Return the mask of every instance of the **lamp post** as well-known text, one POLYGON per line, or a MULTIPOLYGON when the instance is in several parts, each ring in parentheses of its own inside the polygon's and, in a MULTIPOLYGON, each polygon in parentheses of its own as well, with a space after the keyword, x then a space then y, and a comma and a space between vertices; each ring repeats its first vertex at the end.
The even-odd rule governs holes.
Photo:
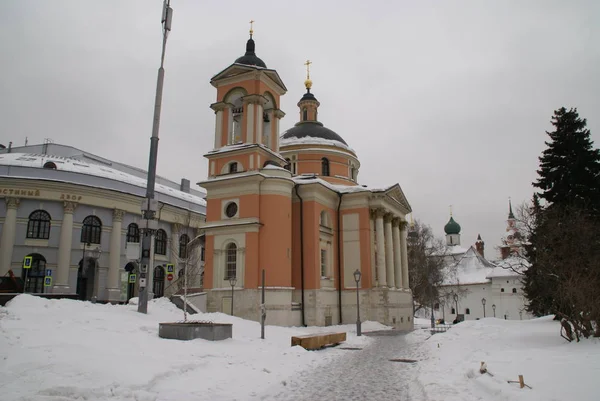
POLYGON ((494 304, 492 306, 494 319, 496 316, 496 305, 494 304))
POLYGON ((486 299, 484 298, 482 298, 481 303, 482 301, 483 309, 483 316, 485 319, 486 315, 486 308, 485 310, 486 303, 486 299))
POLYGON ((455 304, 456 319, 458 316, 458 294, 454 293, 453 297, 455 304))
POLYGON ((96 248, 91 250, 90 252, 90 256, 93 261, 94 259, 94 286, 92 300, 91 298, 92 303, 96 303, 97 302, 98 294, 98 287, 99 283, 98 270, 99 259, 102 251, 100 247, 98 245, 96 248))
POLYGON ((358 269, 353 273, 356 284, 357 306, 357 315, 356 328, 357 336, 361 336, 362 335, 361 330, 360 311, 359 296, 359 283, 362 275, 360 271, 358 269))
POLYGON ((152 237, 158 228, 158 221, 155 219, 158 208, 158 204, 154 192, 155 188, 159 133, 160 119, 162 103, 162 97, 164 78, 164 64, 166 45, 168 35, 171 30, 171 25, 173 10, 170 6, 170 0, 164 0, 161 19, 162 31, 162 48, 160 65, 158 73, 154 107, 154 111, 147 177, 146 188, 146 197, 142 204, 142 248, 140 262, 139 297, 138 308, 138 312, 146 314, 147 310, 149 286, 148 285, 151 276, 147 277, 150 263, 150 254, 152 241, 152 237))
POLYGON ((231 314, 233 317, 234 305, 234 288, 236 284, 237 280, 236 276, 230 276, 229 281, 230 284, 232 289, 231 296, 231 314))

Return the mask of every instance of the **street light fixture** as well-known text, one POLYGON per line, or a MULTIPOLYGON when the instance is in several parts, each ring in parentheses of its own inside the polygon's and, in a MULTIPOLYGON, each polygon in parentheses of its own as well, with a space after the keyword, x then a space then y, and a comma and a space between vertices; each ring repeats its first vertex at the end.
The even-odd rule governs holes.
POLYGON ((361 330, 360 311, 359 296, 359 283, 362 275, 360 271, 358 269, 353 273, 356 284, 357 304, 357 315, 356 328, 357 336, 361 336, 362 335, 361 330))
POLYGON ((494 319, 496 316, 496 305, 494 304, 492 306, 494 319))
POLYGON ((458 294, 454 293, 453 297, 455 304, 455 311, 458 318, 458 294))
POLYGON ((486 308, 485 310, 486 303, 486 299, 484 298, 482 298, 481 303, 482 301, 483 309, 483 316, 485 319, 486 315, 486 308))
POLYGON ((229 281, 230 284, 232 289, 231 298, 231 316, 233 316, 234 306, 234 288, 237 282, 237 280, 236 276, 230 276, 229 281))
POLYGON ((92 303, 96 303, 98 296, 99 277, 98 270, 99 260, 102 250, 98 245, 96 248, 89 251, 90 257, 94 262, 94 286, 92 299, 92 303))

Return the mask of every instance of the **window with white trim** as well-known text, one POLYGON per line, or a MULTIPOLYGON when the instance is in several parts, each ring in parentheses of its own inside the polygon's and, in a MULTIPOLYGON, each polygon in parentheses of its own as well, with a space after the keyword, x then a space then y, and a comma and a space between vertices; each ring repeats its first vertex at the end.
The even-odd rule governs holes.
POLYGON ((235 243, 229 243, 226 248, 226 258, 225 275, 224 280, 229 280, 230 278, 237 277, 237 247, 235 243))

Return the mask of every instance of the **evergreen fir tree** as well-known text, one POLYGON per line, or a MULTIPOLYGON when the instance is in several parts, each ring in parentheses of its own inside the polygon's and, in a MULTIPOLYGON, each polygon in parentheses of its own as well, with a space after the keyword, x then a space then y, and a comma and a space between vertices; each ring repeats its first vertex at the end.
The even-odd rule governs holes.
POLYGON ((547 133, 551 140, 546 142, 547 148, 539 159, 540 160, 539 179, 532 184, 543 191, 538 195, 550 205, 557 204, 565 206, 574 206, 590 208, 597 211, 600 206, 600 149, 593 149, 593 143, 590 137, 590 132, 586 127, 586 120, 579 117, 576 109, 567 110, 563 107, 555 111, 551 121, 556 130, 547 133))

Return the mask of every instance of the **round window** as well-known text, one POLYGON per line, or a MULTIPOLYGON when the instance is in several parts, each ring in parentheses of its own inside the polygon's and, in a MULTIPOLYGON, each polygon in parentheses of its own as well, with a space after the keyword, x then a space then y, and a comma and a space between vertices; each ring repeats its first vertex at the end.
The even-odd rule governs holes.
POLYGON ((232 202, 228 204, 225 211, 227 217, 231 218, 235 216, 237 214, 238 208, 237 204, 234 202, 232 202))

